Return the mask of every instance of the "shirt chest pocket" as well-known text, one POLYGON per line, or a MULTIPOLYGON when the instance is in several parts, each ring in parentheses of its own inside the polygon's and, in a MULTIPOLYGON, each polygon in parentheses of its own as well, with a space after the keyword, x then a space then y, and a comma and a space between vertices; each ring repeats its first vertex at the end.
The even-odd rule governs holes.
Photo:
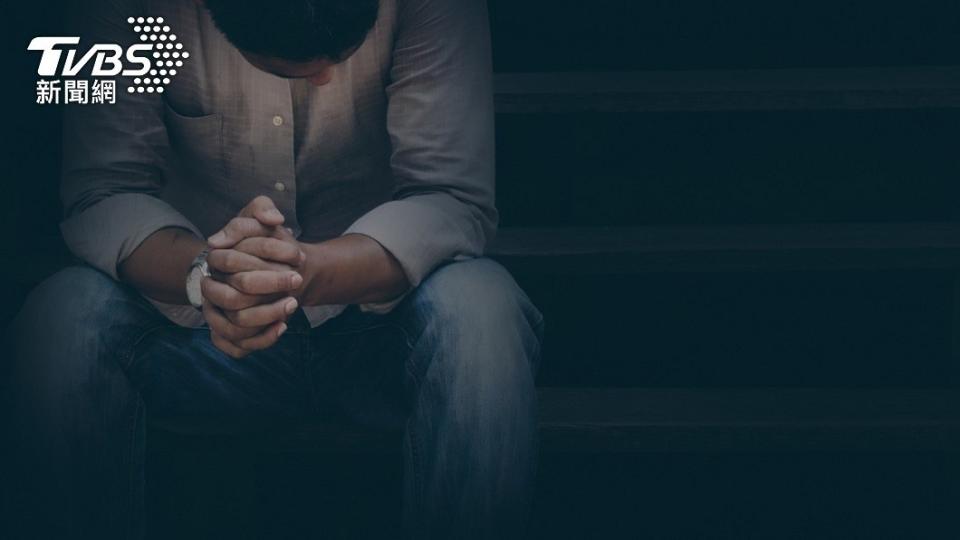
POLYGON ((212 114, 194 117, 182 115, 165 103, 164 108, 164 121, 167 129, 171 151, 171 162, 176 176, 194 181, 225 183, 225 169, 223 145, 223 118, 221 114, 212 114))

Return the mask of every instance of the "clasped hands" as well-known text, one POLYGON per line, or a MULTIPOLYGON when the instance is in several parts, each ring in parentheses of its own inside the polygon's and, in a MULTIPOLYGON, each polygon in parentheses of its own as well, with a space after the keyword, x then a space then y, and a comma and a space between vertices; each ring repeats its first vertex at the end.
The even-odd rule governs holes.
POLYGON ((287 320, 297 309, 306 286, 306 253, 303 247, 283 225, 284 218, 269 197, 259 196, 251 201, 243 210, 222 229, 208 238, 209 252, 207 261, 212 277, 202 281, 203 306, 202 311, 210 329, 213 344, 231 357, 241 358, 253 352, 271 347, 287 329, 287 320))

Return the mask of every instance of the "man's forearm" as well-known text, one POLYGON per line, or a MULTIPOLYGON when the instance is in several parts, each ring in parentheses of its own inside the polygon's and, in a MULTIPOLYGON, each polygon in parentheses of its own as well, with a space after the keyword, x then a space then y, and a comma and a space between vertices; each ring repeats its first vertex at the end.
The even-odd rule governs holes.
POLYGON ((145 295, 155 300, 166 303, 185 305, 189 303, 186 296, 185 283, 186 275, 193 260, 206 247, 206 243, 187 230, 179 228, 164 228, 150 235, 119 267, 119 275, 122 281, 129 283, 145 295))
POLYGON ((350 234, 316 244, 302 244, 307 257, 306 266, 305 289, 301 295, 302 305, 349 304, 384 302, 394 299, 408 290, 409 283, 401 266, 394 256, 376 241, 367 236, 359 234, 350 234))

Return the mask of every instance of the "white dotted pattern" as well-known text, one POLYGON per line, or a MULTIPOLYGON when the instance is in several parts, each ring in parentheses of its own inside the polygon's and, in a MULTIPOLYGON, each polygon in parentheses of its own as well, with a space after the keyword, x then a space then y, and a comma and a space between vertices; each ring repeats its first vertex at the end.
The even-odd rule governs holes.
POLYGON ((151 45, 155 48, 152 54, 154 64, 149 71, 149 77, 138 77, 133 79, 133 84, 127 87, 128 93, 163 93, 166 86, 171 83, 171 78, 177 74, 175 67, 182 67, 185 59, 189 58, 189 53, 183 50, 183 44, 177 41, 178 37, 170 32, 170 26, 164 25, 164 17, 129 17, 127 21, 139 35, 140 41, 151 45))

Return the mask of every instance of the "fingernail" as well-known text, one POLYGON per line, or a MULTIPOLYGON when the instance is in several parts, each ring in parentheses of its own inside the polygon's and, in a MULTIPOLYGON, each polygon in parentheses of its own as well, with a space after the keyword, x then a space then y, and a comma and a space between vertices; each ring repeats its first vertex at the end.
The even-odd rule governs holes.
POLYGON ((284 309, 286 314, 289 315, 293 314, 298 307, 298 303, 296 299, 292 298, 285 304, 284 309))
POLYGON ((278 339, 281 336, 287 331, 288 327, 287 327, 286 323, 281 323, 281 324, 278 330, 277 335, 278 339))
POLYGON ((301 264, 305 262, 306 258, 306 255, 304 251, 300 251, 299 253, 300 253, 299 261, 301 264))
POLYGON ((269 217, 277 219, 281 219, 284 217, 283 216, 278 210, 274 209, 269 209, 266 213, 269 217))
POLYGON ((226 235, 221 231, 208 238, 208 243, 215 245, 223 243, 226 239, 226 235))
POLYGON ((301 275, 297 273, 294 273, 291 277, 291 284, 293 288, 299 287, 303 282, 303 279, 301 275))
POLYGON ((294 232, 292 228, 286 227, 285 229, 292 237, 294 234, 294 232))

